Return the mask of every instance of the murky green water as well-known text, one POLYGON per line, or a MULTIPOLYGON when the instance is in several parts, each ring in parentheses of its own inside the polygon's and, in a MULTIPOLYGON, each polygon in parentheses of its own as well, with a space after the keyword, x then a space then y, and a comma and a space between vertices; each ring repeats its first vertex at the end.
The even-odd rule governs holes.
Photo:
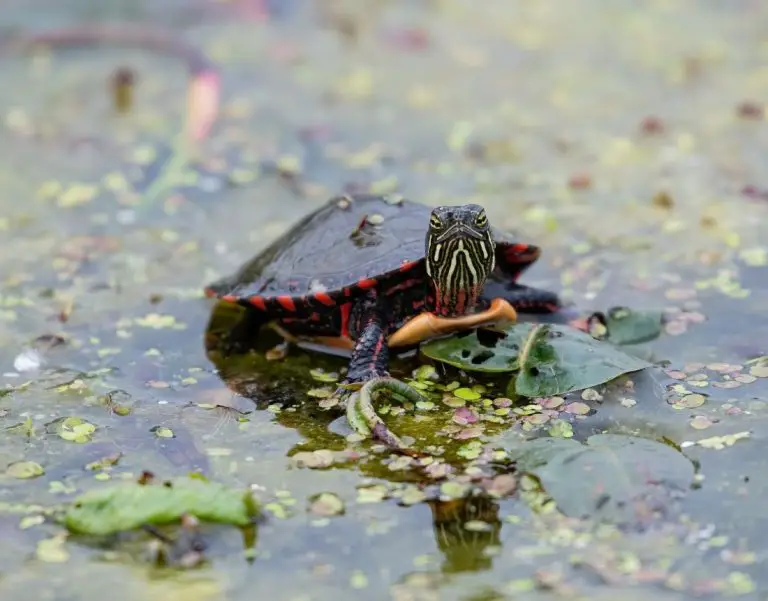
MULTIPOLYGON (((766 353, 766 201, 763 197, 768 132, 761 104, 768 94, 766 6, 751 1, 510 1, 350 2, 352 21, 323 20, 310 2, 285 3, 280 18, 260 22, 253 2, 94 3, 8 2, 7 25, 19 30, 115 18, 169 26, 206 51, 222 71, 224 107, 212 135, 201 148, 208 175, 137 210, 131 196, 114 191, 117 173, 139 183, 146 174, 140 164, 152 149, 164 153, 183 124, 186 76, 179 62, 137 49, 84 49, 37 56, 7 56, 1 61, 0 270, 0 388, 16 388, 0 400, 3 428, 25 423, 0 437, 2 466, 21 460, 40 462, 46 474, 31 480, 4 478, 0 484, 0 592, 9 599, 255 599, 604 599, 689 599, 698 595, 759 597, 768 593, 765 496, 766 379, 749 375, 748 360, 766 353), (671 519, 642 532, 617 532, 534 511, 517 495, 498 501, 402 504, 370 493, 377 484, 396 494, 414 477, 370 459, 324 471, 296 465, 295 452, 346 447, 297 375, 313 367, 338 368, 343 363, 295 350, 285 363, 269 363, 260 355, 221 365, 205 352, 204 336, 214 303, 203 298, 201 286, 235 268, 297 219, 342 189, 395 190, 427 204, 479 201, 496 225, 513 229, 546 248, 544 257, 526 276, 526 283, 559 290, 585 312, 624 303, 638 309, 679 308, 689 321, 647 347, 690 392, 706 395, 703 405, 686 408, 668 403, 674 379, 658 369, 637 379, 635 390, 609 390, 593 415, 573 423, 579 439, 606 428, 666 437, 677 443, 745 432, 750 436, 720 450, 688 445, 684 452, 699 465, 700 485, 676 505, 671 519), (115 545, 72 538, 56 547, 60 528, 8 510, 10 504, 53 505, 100 484, 86 464, 122 452, 109 478, 134 478, 146 469, 164 477, 199 470, 228 485, 255 485, 270 508, 259 532, 256 561, 246 562, 238 530, 206 526, 207 564, 189 571, 154 568, 144 560, 142 539, 115 545), (105 83, 117 66, 131 66, 138 75, 135 108, 128 116, 113 116, 105 83), (45 425, 69 415, 97 425, 92 441, 80 445, 62 439, 45 425), (60 335, 66 342, 44 353, 45 365, 35 371, 17 357, 42 335, 60 335), (308 511, 309 498, 320 492, 335 492, 345 503, 345 515, 322 519, 308 511), (298 176, 282 177, 257 165, 275 162, 298 169, 298 176), (157 426, 171 428, 175 438, 158 437, 157 426), (243 184, 223 186, 227 173, 243 184), (121 416, 106 399, 128 409, 121 416)), ((486 437, 500 444, 520 427, 486 437)))

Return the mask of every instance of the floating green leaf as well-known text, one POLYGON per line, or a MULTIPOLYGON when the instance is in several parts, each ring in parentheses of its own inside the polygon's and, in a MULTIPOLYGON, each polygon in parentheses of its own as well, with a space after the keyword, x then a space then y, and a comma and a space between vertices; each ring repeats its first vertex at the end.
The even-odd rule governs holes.
POLYGON ((454 396, 467 401, 479 400, 482 395, 476 391, 466 387, 462 387, 457 389, 453 391, 454 396))
POLYGON ((546 397, 596 386, 624 374, 650 367, 650 363, 628 354, 577 329, 561 325, 518 323, 503 331, 492 330, 478 331, 471 334, 433 341, 422 347, 422 352, 433 359, 470 371, 493 372, 510 372, 519 370, 517 377, 510 381, 508 396, 546 397))
POLYGON ((219 484, 195 478, 181 478, 155 484, 127 483, 91 490, 78 497, 66 510, 62 520, 70 531, 83 534, 102 535, 134 529, 143 525, 159 525, 178 521, 185 514, 193 515, 201 520, 244 526, 251 524, 258 513, 257 506, 249 491, 234 490, 219 484))
POLYGON ((77 443, 85 443, 91 441, 92 435, 96 429, 94 425, 80 418, 72 417, 59 418, 45 425, 47 432, 56 434, 64 440, 77 443))
POLYGON ((33 420, 28 415, 23 422, 7 427, 6 430, 8 433, 19 434, 30 438, 35 435, 35 430, 33 420))
POLYGON ((520 341, 518 337, 512 337, 490 330, 479 330, 469 333, 435 340, 421 346, 421 352, 430 358, 469 371, 492 373, 501 373, 514 371, 518 369, 518 357, 520 350, 520 341))
POLYGON ((626 373, 640 370, 652 365, 639 358, 631 356, 578 330, 555 325, 536 325, 529 330, 519 357, 520 371, 515 381, 514 390, 519 396, 536 397, 546 397, 591 387, 604 383, 626 373))
POLYGON ((157 437, 162 438, 175 438, 175 434, 170 428, 163 426, 155 426, 150 428, 150 432, 154 433, 157 437))
POLYGON ((38 477, 44 474, 44 468, 39 464, 32 461, 18 461, 20 462, 11 463, 6 469, 6 473, 7 475, 17 479, 30 479, 38 477))
POLYGON ((597 336, 592 327, 589 332, 597 338, 606 340, 614 344, 623 345, 638 344, 652 340, 660 336, 663 325, 663 314, 659 311, 637 311, 624 307, 613 307, 605 313, 599 312, 593 314, 590 319, 590 323, 595 325, 602 330, 597 336))
POLYGON ((642 512, 642 504, 664 502, 671 491, 686 491, 694 479, 694 466, 683 454, 669 446, 649 439, 617 434, 598 434, 588 438, 585 444, 569 439, 537 439, 521 444, 511 456, 517 459, 519 469, 534 475, 564 514, 575 517, 597 517, 617 522, 633 521, 637 518, 636 511, 642 512))
POLYGON ((313 496, 310 500, 310 505, 309 509, 312 514, 325 517, 334 516, 343 514, 345 510, 344 503, 335 493, 324 492, 313 496))
POLYGON ((42 540, 37 543, 36 552, 36 558, 43 562, 52 563, 60 563, 68 561, 70 555, 66 547, 66 537, 60 534, 51 538, 42 540))

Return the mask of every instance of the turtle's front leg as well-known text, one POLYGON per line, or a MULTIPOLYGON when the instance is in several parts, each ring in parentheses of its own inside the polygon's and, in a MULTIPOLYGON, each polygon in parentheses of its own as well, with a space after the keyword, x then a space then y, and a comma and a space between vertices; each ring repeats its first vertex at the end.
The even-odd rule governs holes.
POLYGON ((350 383, 364 382, 374 378, 388 375, 388 369, 389 351, 387 341, 388 328, 383 304, 380 300, 376 291, 369 291, 366 296, 359 300, 353 307, 350 314, 350 334, 357 340, 349 363, 349 367, 345 382, 350 383))
POLYGON ((370 291, 354 305, 350 314, 350 333, 356 340, 345 379, 341 383, 341 388, 337 391, 337 395, 347 390, 344 386, 351 384, 364 383, 377 377, 388 376, 388 369, 389 351, 387 342, 388 326, 383 304, 375 291, 370 291))
POLYGON ((412 449, 390 430, 376 412, 373 406, 373 394, 378 390, 387 389, 414 403, 426 400, 419 392, 406 384, 389 377, 388 372, 389 347, 387 340, 391 326, 388 308, 377 295, 375 291, 371 291, 354 305, 350 317, 350 333, 356 341, 349 364, 347 375, 336 392, 336 396, 345 408, 348 422, 354 431, 364 436, 369 436, 382 442, 393 450, 415 457, 424 456, 420 452, 412 449))

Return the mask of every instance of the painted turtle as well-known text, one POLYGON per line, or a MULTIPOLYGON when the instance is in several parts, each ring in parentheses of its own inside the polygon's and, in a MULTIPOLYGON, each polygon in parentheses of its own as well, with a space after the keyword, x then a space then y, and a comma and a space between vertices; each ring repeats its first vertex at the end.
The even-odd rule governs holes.
POLYGON ((249 316, 261 322, 270 321, 286 339, 312 341, 352 351, 345 384, 359 383, 387 374, 389 348, 411 346, 433 336, 505 320, 516 320, 516 312, 554 312, 561 307, 557 294, 516 284, 517 277, 541 255, 539 247, 514 241, 507 235, 491 228, 484 207, 474 204, 433 208, 393 196, 357 195, 335 197, 307 216, 231 276, 208 285, 205 294, 249 307, 249 316))

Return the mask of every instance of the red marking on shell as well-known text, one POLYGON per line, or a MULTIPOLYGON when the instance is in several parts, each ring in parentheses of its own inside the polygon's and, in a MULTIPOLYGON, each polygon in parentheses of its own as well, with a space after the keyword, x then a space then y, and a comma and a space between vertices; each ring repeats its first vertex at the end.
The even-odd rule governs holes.
POLYGON ((340 333, 341 337, 349 337, 349 321, 351 309, 351 303, 346 303, 340 306, 341 318, 341 324, 340 333))
POLYGON ((323 292, 317 292, 313 295, 316 300, 325 305, 330 307, 335 306, 335 302, 327 293, 323 292))
POLYGON ((419 311, 425 306, 425 300, 423 299, 417 299, 412 302, 412 306, 413 310, 418 312, 419 311))
POLYGON ((209 298, 216 297, 217 295, 215 291, 209 288, 205 288, 204 291, 205 296, 209 298))
POLYGON ((375 287, 377 285, 377 281, 376 279, 372 279, 368 279, 358 280, 357 286, 362 289, 367 289, 375 287))
POLYGON ((296 310, 296 307, 292 297, 285 295, 276 297, 277 302, 286 310, 292 312, 296 310))
POLYGON ((399 291, 406 290, 423 281, 422 279, 418 278, 411 278, 407 280, 402 282, 392 287, 387 289, 384 294, 387 296, 399 291))
POLYGON ((313 312, 310 316, 310 321, 320 321, 320 314, 316 312, 313 312))
POLYGON ((249 299, 249 302, 255 307, 263 311, 266 311, 266 305, 263 297, 259 296, 254 296, 249 299))
POLYGON ((405 260, 401 265, 399 269, 400 272, 404 272, 409 270, 416 266, 419 262, 420 261, 409 261, 405 260))
POLYGON ((527 244, 519 243, 510 246, 505 254, 508 261, 513 263, 518 262, 530 262, 538 253, 538 249, 527 244))

